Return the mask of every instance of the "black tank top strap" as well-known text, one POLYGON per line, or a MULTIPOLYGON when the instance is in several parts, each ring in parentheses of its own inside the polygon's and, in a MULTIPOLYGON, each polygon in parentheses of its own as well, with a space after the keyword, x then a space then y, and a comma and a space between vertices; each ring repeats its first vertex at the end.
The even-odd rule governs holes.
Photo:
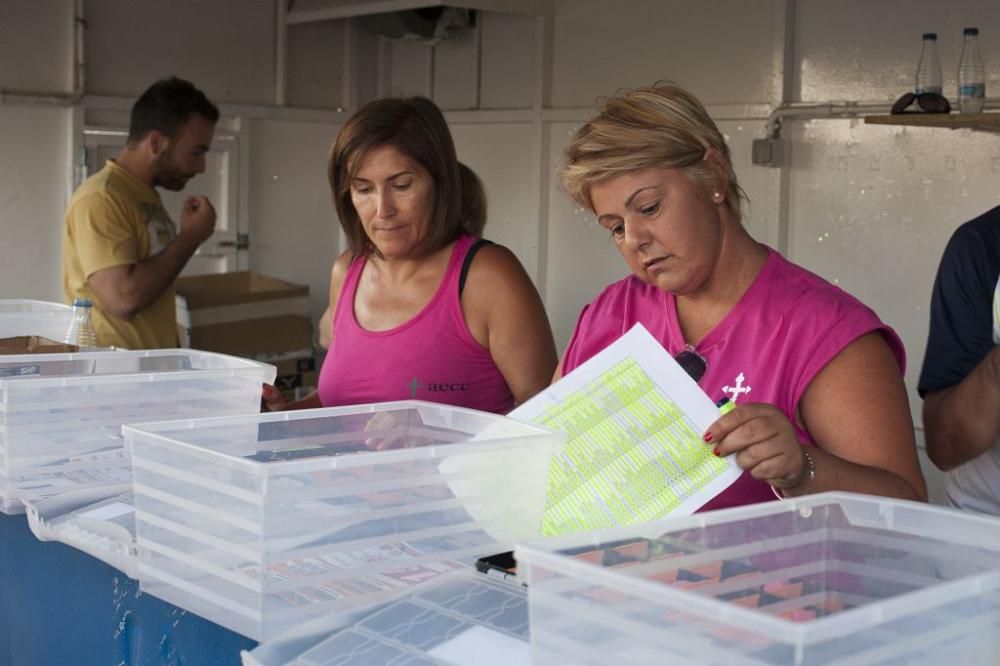
POLYGON ((488 240, 480 238, 470 246, 463 261, 459 277, 458 288, 458 293, 460 297, 464 288, 470 266, 475 255, 480 248, 493 243, 488 240))

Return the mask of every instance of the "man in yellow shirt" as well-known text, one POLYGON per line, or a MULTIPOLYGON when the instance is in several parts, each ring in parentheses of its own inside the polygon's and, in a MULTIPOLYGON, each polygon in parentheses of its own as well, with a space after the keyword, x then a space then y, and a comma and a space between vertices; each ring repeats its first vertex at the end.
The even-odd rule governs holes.
POLYGON ((64 290, 67 301, 80 297, 93 300, 93 322, 99 345, 133 349, 173 347, 178 345, 173 282, 200 244, 212 235, 217 214, 206 196, 193 195, 183 203, 179 232, 163 206, 157 187, 179 192, 194 175, 205 171, 205 154, 209 150, 220 111, 192 83, 173 77, 156 82, 138 98, 132 108, 128 141, 114 160, 108 160, 104 168, 81 184, 69 202, 65 220, 62 256, 64 290))

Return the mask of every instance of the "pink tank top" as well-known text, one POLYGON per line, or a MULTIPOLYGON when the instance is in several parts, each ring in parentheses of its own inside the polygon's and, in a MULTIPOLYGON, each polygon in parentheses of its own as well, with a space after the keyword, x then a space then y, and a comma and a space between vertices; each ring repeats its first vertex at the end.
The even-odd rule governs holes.
POLYGON ((506 413, 512 409, 514 401, 511 391, 488 351, 473 338, 465 321, 460 302, 459 277, 467 253, 477 238, 462 235, 455 244, 446 272, 436 292, 423 310, 404 324, 386 331, 367 331, 356 320, 353 307, 359 280, 367 260, 364 256, 354 259, 348 269, 333 318, 334 341, 325 359, 319 378, 319 396, 323 406, 333 406, 416 399, 472 408, 495 413, 506 413))
MULTIPOLYGON (((815 376, 843 349, 867 332, 880 331, 903 372, 906 355, 898 335, 861 302, 839 288, 787 260, 772 249, 759 274, 737 304, 694 348, 707 362, 707 369, 699 384, 712 400, 727 398, 735 403, 761 402, 774 404, 786 414, 803 444, 812 445, 812 438, 797 423, 796 416, 801 398, 815 376)), ((677 316, 675 297, 643 282, 633 275, 611 285, 582 312, 562 362, 566 374, 625 333, 634 323, 641 323, 675 357, 686 345, 677 316)), ((775 500, 769 485, 746 474, 701 509, 712 509, 775 500)))

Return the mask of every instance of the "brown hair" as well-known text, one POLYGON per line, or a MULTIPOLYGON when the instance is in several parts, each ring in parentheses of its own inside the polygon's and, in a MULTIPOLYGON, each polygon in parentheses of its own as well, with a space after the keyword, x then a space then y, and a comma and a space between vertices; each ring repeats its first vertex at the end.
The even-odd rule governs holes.
POLYGON ((737 181, 725 139, 700 102, 686 90, 671 82, 661 81, 652 86, 620 91, 614 96, 603 100, 597 115, 577 131, 566 150, 566 162, 560 174, 564 187, 578 204, 594 210, 589 190, 594 183, 650 167, 681 169, 696 182, 710 185, 720 176, 706 157, 707 152, 715 151, 720 158, 715 162, 723 169, 726 189, 726 203, 740 216, 742 202, 748 198, 737 181))
POLYGON ((463 226, 465 232, 474 236, 481 236, 487 220, 487 198, 483 184, 475 172, 465 164, 460 162, 461 199, 463 226))
POLYGON ((375 147, 390 146, 405 154, 426 169, 434 184, 434 202, 428 232, 419 249, 420 254, 430 253, 451 243, 463 232, 479 234, 485 221, 485 197, 480 183, 478 197, 472 189, 479 182, 475 175, 463 177, 451 134, 441 111, 431 100, 423 97, 378 99, 365 104, 341 128, 332 146, 328 166, 328 177, 337 214, 354 256, 374 254, 376 250, 367 236, 351 200, 350 184, 365 158, 375 147), (481 214, 474 211, 481 207, 481 214))

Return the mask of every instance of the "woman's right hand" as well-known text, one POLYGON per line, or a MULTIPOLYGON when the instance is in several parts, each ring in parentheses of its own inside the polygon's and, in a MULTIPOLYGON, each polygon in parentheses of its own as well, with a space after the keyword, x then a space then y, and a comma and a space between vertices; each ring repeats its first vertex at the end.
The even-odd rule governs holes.
POLYGON ((274 386, 267 383, 263 384, 261 405, 262 411, 272 412, 285 410, 288 406, 288 402, 280 391, 274 386))
POLYGON ((714 447, 713 452, 719 458, 734 454, 736 463, 754 478, 766 482, 774 488, 782 491, 793 490, 805 485, 807 490, 811 480, 808 476, 808 464, 802 452, 804 444, 799 441, 787 416, 774 405, 763 403, 743 403, 722 416, 711 425, 703 436, 705 442, 714 447))

